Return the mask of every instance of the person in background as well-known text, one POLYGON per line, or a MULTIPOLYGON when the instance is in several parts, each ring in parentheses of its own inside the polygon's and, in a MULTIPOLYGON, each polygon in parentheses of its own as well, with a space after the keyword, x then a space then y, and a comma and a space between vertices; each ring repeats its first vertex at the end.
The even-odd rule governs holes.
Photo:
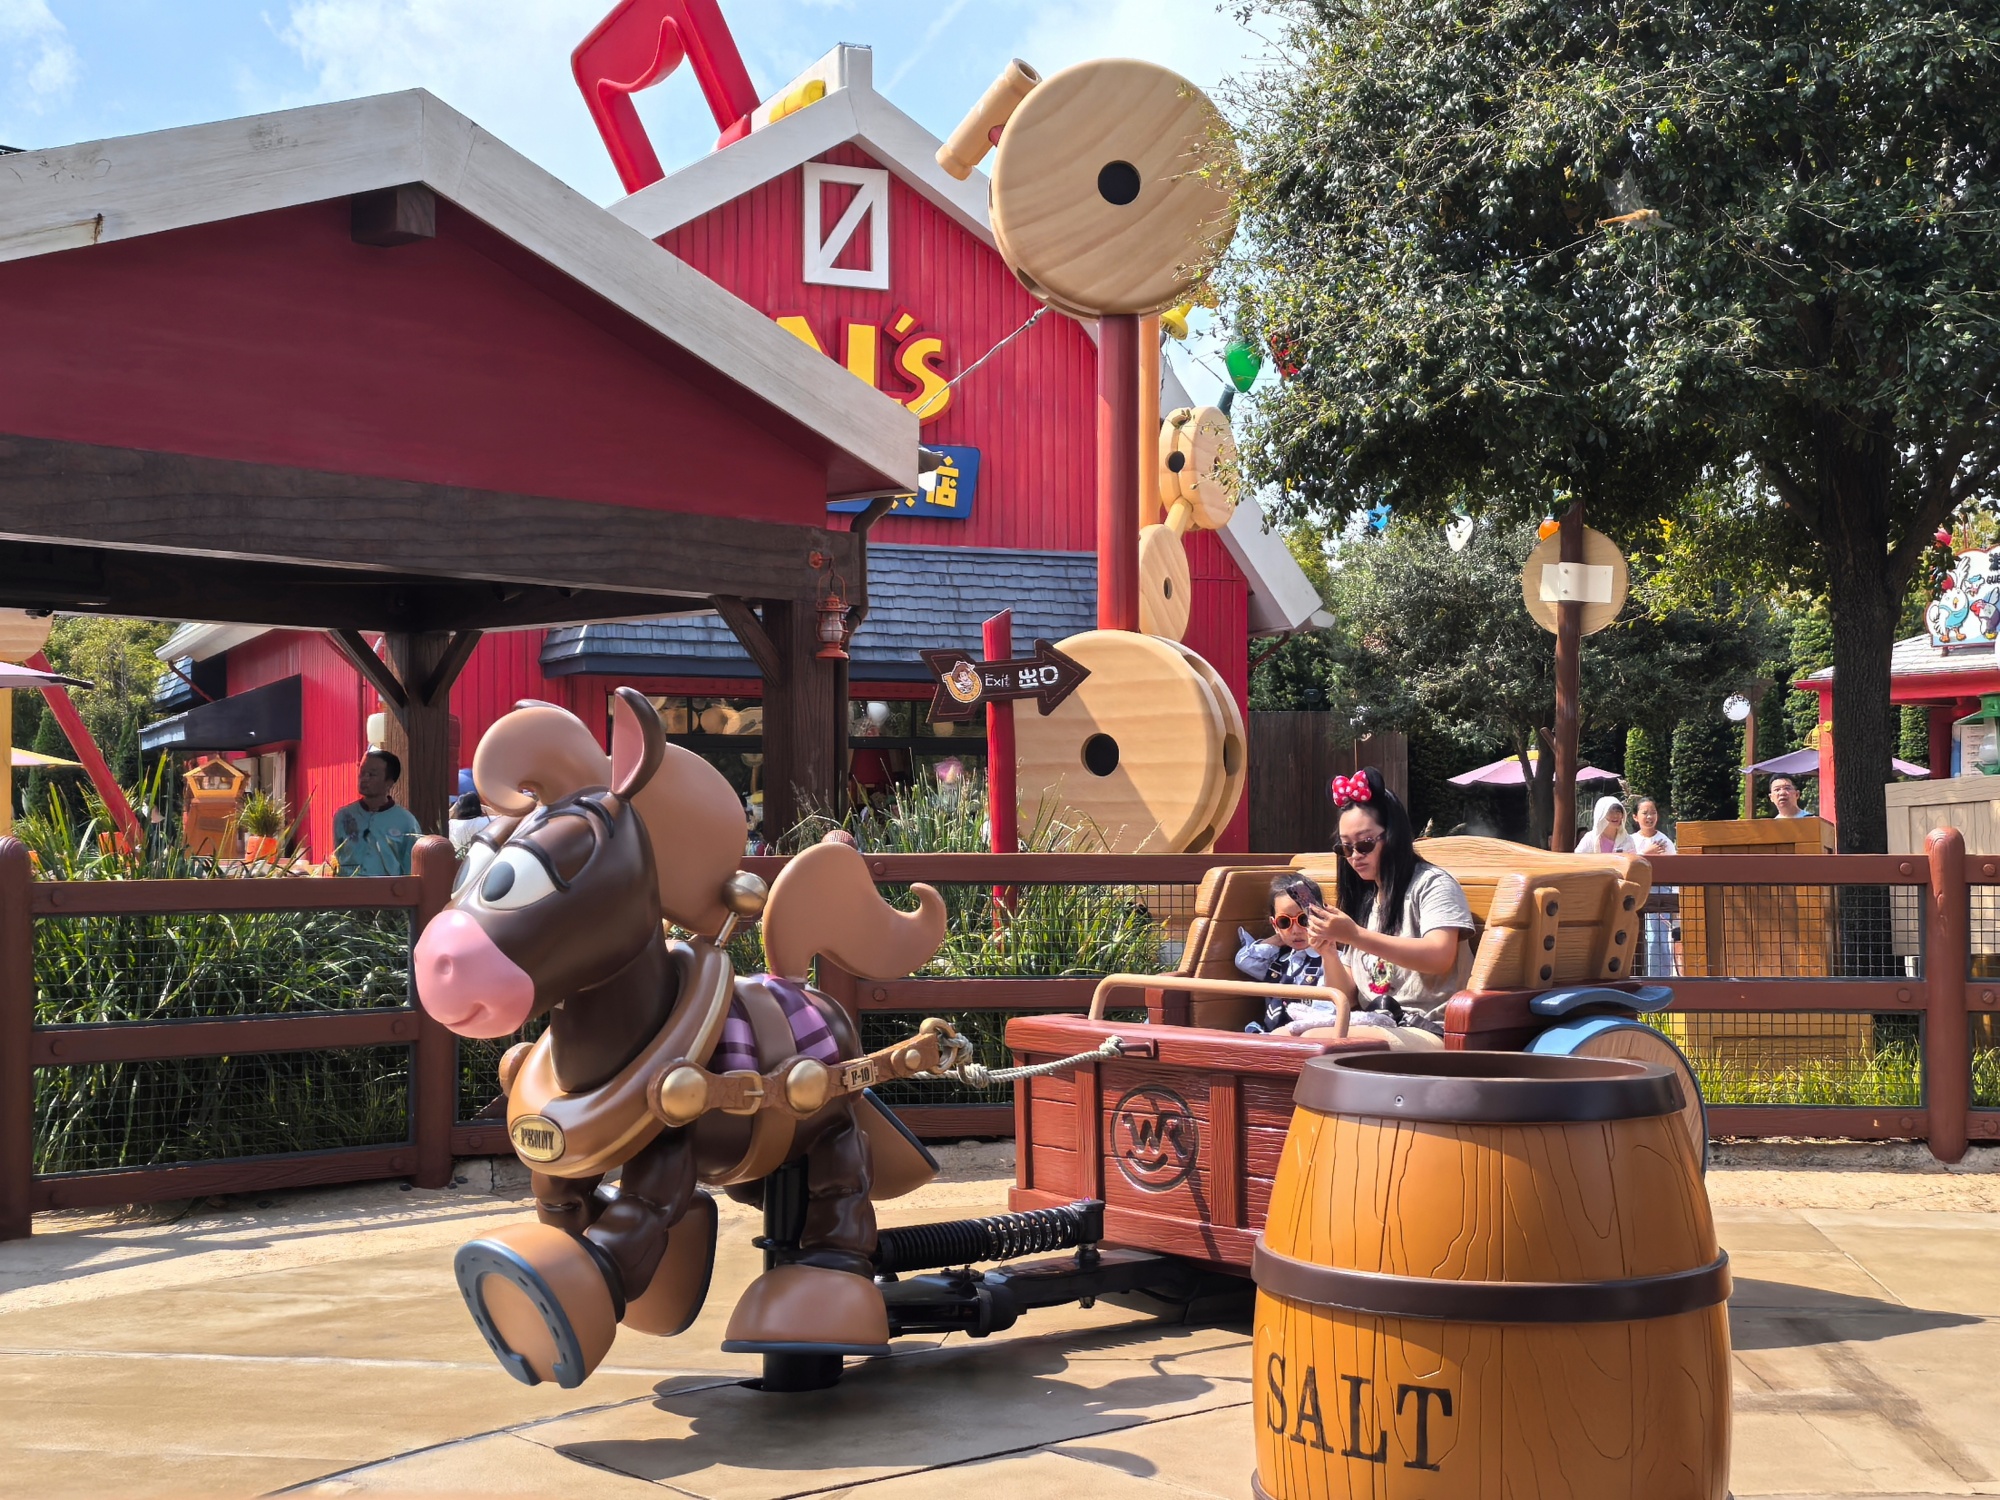
POLYGON ((1777 776, 1771 782, 1768 789, 1768 796, 1779 818, 1797 818, 1815 816, 1804 808, 1795 782, 1789 776, 1777 776))
POLYGON ((1632 839, 1625 826, 1626 812, 1621 800, 1615 796, 1605 796, 1598 799, 1594 809, 1591 829, 1579 839, 1574 852, 1599 854, 1628 853, 1633 849, 1632 839))
POLYGON ((394 800, 394 788, 400 783, 402 769, 399 757, 385 749, 373 748, 365 752, 357 772, 358 800, 338 810, 333 821, 336 855, 341 875, 400 876, 411 873, 412 850, 422 830, 415 817, 394 800))
MULTIPOLYGON (((1669 977, 1678 973, 1677 930, 1673 914, 1665 911, 1648 911, 1645 915, 1646 977, 1669 977)), ((1654 798, 1642 798, 1635 809, 1636 829, 1631 838, 1632 852, 1646 858, 1675 855, 1678 851, 1673 839, 1660 828, 1659 809, 1654 798)), ((1653 892, 1660 896, 1678 896, 1678 887, 1656 885, 1653 892)))
POLYGON ((492 819, 479 798, 470 769, 461 769, 458 774, 457 797, 449 812, 448 833, 456 852, 462 857, 474 838, 492 819))

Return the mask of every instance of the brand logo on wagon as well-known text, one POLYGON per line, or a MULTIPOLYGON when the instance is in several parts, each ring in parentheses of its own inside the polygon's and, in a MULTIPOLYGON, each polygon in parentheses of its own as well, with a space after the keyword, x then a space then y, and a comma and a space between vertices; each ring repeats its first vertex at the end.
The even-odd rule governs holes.
POLYGON ((1144 1084, 1125 1093, 1114 1106, 1111 1124, 1111 1152, 1123 1176, 1139 1190, 1150 1193, 1167 1193, 1184 1182, 1196 1168, 1199 1139, 1198 1121, 1185 1100, 1168 1088, 1144 1084))

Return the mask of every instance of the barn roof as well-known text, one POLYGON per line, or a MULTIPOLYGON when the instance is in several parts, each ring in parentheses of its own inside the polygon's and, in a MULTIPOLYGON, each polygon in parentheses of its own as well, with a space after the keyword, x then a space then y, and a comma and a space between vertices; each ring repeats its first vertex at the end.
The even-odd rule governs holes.
POLYGON ((426 91, 410 91, 8 155, 0 169, 0 262, 87 247, 410 184, 424 185, 577 283, 677 345, 723 380, 780 410, 829 445, 829 494, 863 494, 915 487, 916 420, 898 404, 856 381, 831 374, 823 358, 599 205, 585 198, 426 91))
MULTIPOLYGON (((1041 638, 1056 640, 1096 627, 1096 558, 1090 553, 877 544, 869 547, 870 611, 849 645, 853 679, 926 681, 929 675, 917 653, 927 647, 980 648, 982 621, 1012 607, 1017 646, 1041 638)), ((759 673, 727 625, 713 612, 640 621, 574 626, 549 631, 540 658, 547 675, 694 676, 755 678, 759 673)))

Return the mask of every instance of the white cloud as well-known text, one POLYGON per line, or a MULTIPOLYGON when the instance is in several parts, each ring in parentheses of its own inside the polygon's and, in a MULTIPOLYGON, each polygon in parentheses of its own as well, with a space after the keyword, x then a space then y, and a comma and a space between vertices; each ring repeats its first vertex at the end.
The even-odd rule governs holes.
POLYGON ((12 54, 11 77, 4 106, 40 114, 46 107, 62 102, 72 90, 80 70, 80 60, 64 26, 49 9, 46 0, 0 0, 0 53, 12 54))
POLYGON ((1203 89, 1213 90, 1226 78, 1244 71, 1245 64, 1263 53, 1263 42, 1213 0, 1098 0, 1084 5, 1072 0, 1046 0, 1032 9, 1022 36, 1020 55, 1045 74, 1086 60, 1103 57, 1137 57, 1175 70, 1203 89))

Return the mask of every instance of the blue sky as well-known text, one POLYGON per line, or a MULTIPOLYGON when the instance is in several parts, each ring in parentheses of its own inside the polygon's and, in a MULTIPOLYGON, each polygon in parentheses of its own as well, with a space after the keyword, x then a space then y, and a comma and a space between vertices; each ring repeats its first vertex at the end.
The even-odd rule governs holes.
MULTIPOLYGON (((602 202, 618 196, 618 184, 568 73, 568 52, 607 10, 607 0, 0 0, 0 143, 21 147, 58 145, 415 86, 426 87, 586 194, 602 202)), ((1132 55, 1159 61, 1210 88, 1262 51, 1258 40, 1209 0, 721 0, 759 92, 767 94, 840 41, 874 47, 876 85, 936 134, 946 134, 1010 56, 1020 55, 1044 72, 1093 56, 1132 55)), ((686 68, 640 98, 640 110, 669 171, 708 150, 716 132, 686 68)))

